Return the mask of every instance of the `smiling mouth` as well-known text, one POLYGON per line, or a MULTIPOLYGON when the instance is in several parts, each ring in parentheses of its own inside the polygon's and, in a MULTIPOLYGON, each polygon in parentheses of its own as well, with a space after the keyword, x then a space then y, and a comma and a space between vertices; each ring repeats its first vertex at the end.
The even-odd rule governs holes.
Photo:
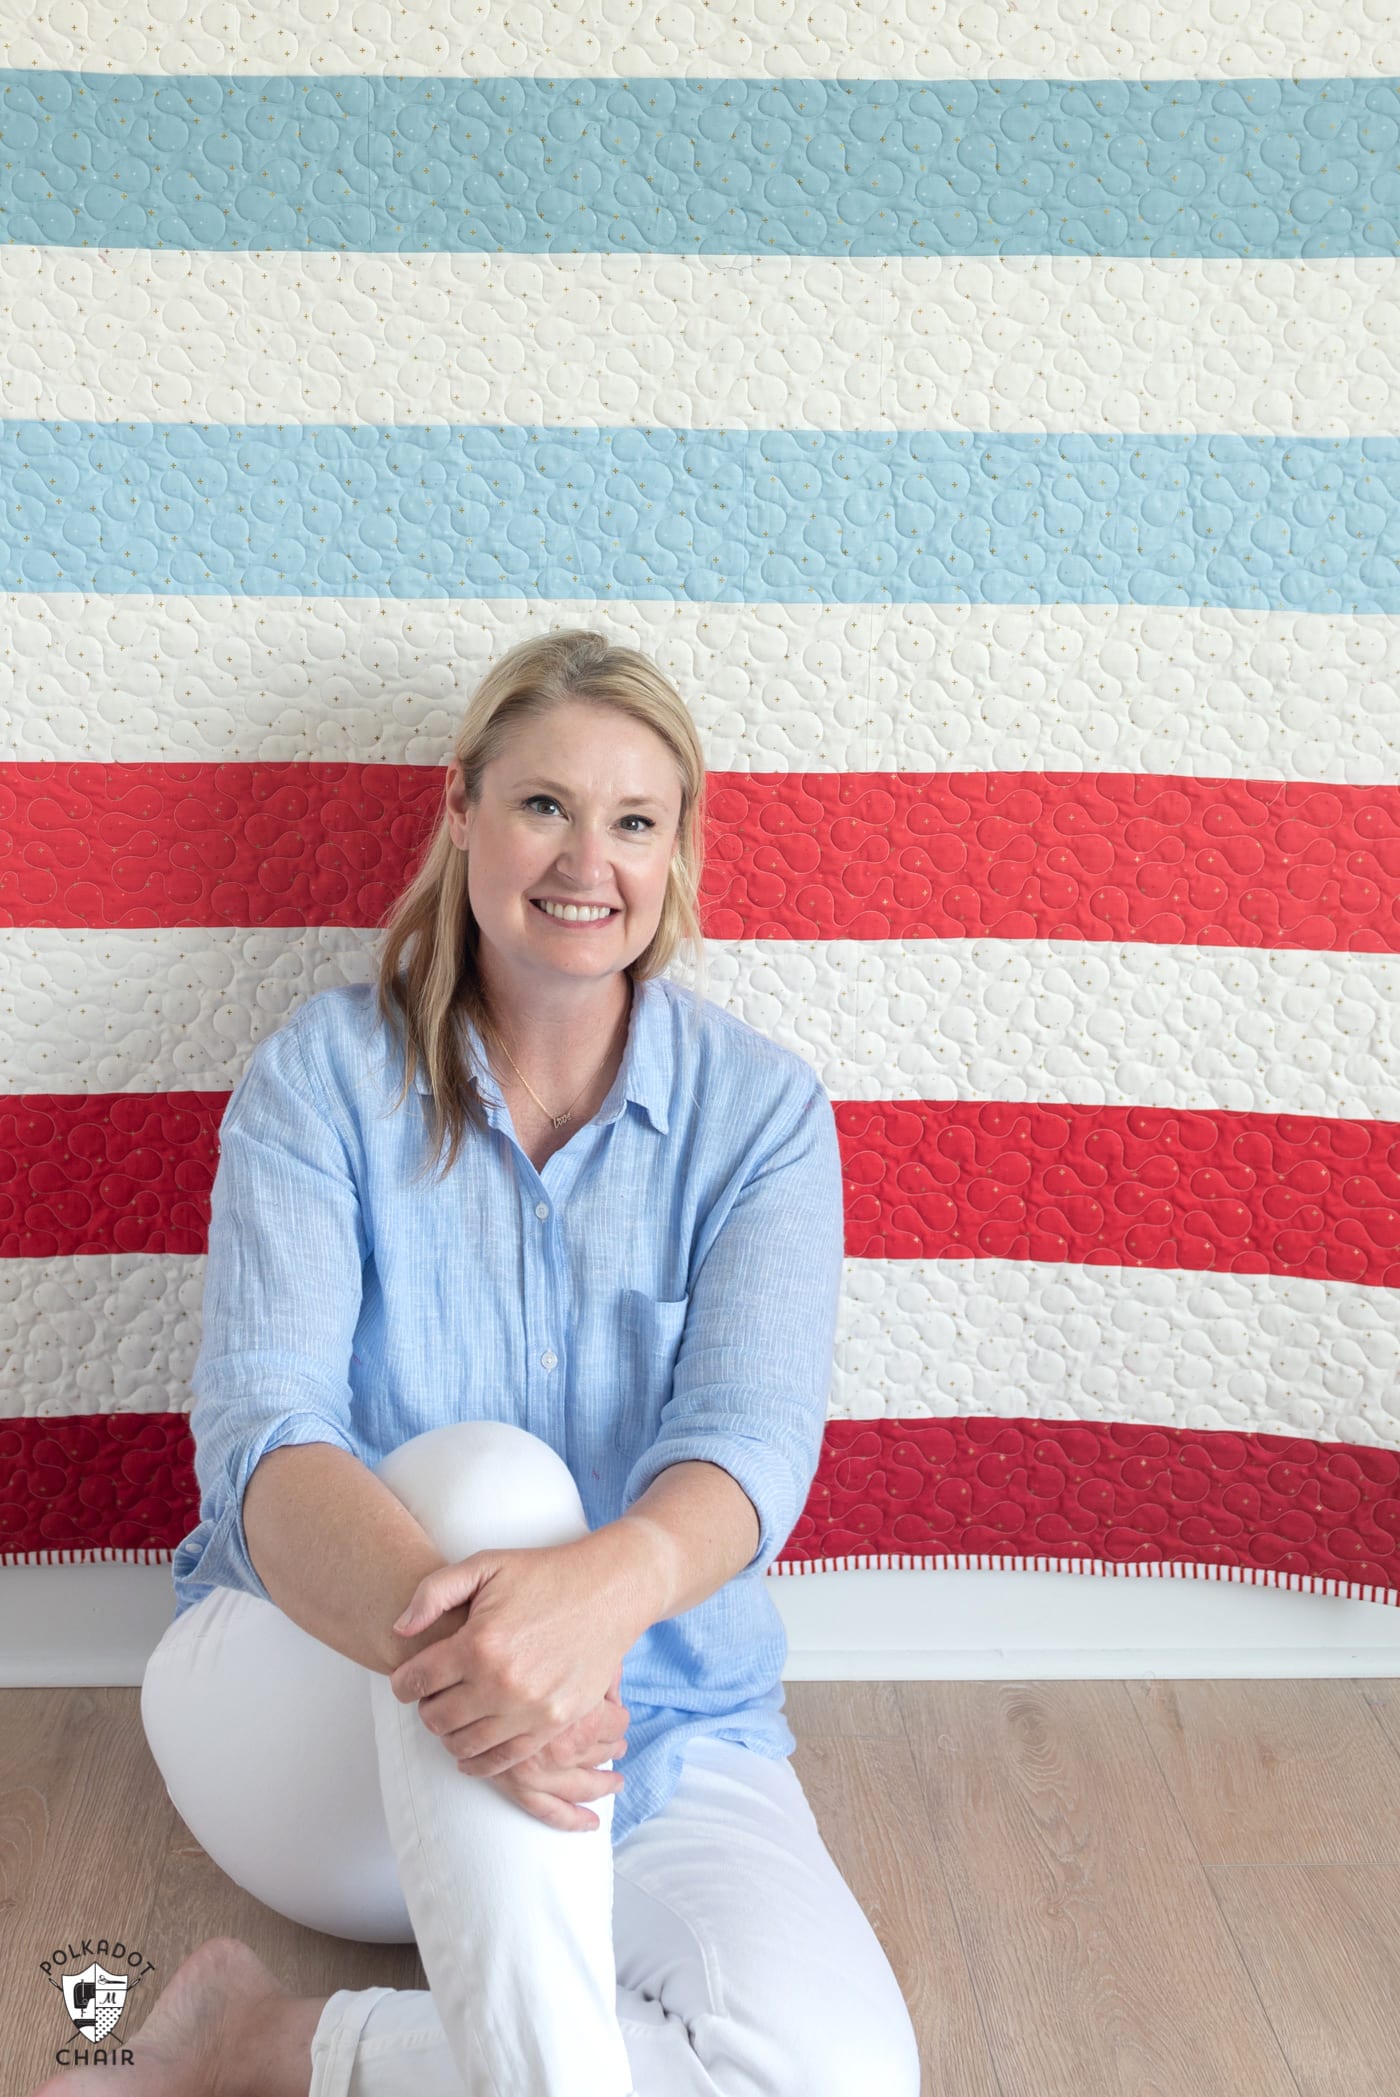
MULTIPOLYGON (((532 907, 537 908, 549 921, 559 923, 587 923, 601 925, 620 913, 616 907, 609 907, 605 915, 588 917, 584 919, 569 919, 558 916, 543 907, 544 899, 530 898, 532 907)), ((592 911, 596 906, 582 906, 592 911)))

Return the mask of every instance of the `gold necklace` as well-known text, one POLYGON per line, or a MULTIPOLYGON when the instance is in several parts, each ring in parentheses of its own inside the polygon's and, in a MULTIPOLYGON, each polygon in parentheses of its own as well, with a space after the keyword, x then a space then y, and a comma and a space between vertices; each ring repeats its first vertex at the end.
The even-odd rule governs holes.
POLYGON ((605 1066, 611 1055, 611 1045, 601 1064, 597 1068, 575 1099, 563 1113, 558 1115, 552 1114, 534 1092, 515 1063, 509 1052, 502 1043, 503 1052, 506 1056, 516 1074, 534 1102, 552 1123, 553 1127, 557 1128, 562 1127, 571 1116, 574 1108, 590 1087, 596 1080, 599 1073, 605 1066))

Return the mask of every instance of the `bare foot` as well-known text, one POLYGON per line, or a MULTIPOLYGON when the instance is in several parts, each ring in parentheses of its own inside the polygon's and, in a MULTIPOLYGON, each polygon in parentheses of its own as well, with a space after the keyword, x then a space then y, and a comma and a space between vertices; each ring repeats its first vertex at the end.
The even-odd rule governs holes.
POLYGON ((236 2097, 252 2084, 270 2097, 284 2087, 306 2093, 310 2080, 309 2041, 319 2007, 308 2002, 307 2042, 303 2062, 284 2057, 268 2058, 263 2044, 271 2018, 298 2002, 247 1945, 233 1936, 207 1939, 177 1969, 138 2031, 129 2040, 113 2039, 112 2045, 130 2047, 134 2065, 80 2067, 51 2076, 31 2097, 83 2097, 83 2092, 110 2093, 110 2097, 236 2097))

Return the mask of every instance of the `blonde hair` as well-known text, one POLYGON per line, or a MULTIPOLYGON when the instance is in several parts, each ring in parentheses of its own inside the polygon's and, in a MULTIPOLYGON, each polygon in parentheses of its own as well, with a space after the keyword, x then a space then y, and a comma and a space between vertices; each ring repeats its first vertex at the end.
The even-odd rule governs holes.
MULTIPOLYGON (((564 702, 614 710, 650 728, 670 748, 682 788, 681 814, 659 922, 651 942, 625 969, 635 986, 663 972, 684 942, 703 976, 704 950, 697 900, 703 860, 706 773, 703 750, 690 712, 674 686, 644 654, 589 630, 570 628, 523 641, 491 665, 474 690, 451 753, 461 766, 468 802, 479 805, 484 768, 503 752, 520 724, 546 716, 564 702)), ((393 1111, 402 1105, 422 1059, 433 1103, 424 1172, 449 1140, 443 1178, 454 1165, 469 1124, 485 1132, 485 1109, 467 1055, 463 1015, 473 1021, 488 1052, 504 1061, 504 1045, 478 966, 479 929, 468 896, 467 854, 453 842, 448 822, 445 772, 443 808, 416 872, 383 921, 377 980, 377 1007, 404 1048, 404 1077, 393 1111)), ((692 1003, 692 1025, 699 1013, 698 987, 692 1003)))

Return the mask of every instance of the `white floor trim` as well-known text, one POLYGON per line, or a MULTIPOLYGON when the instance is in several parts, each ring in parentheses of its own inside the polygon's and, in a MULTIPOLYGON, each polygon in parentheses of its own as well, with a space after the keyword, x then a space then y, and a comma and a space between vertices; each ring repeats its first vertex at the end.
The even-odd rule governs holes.
MULTIPOLYGON (((1200 1580, 1097 1579, 1074 1574, 863 1570, 771 1579, 770 1590, 788 1629, 790 1652, 784 1680, 965 1680, 1400 1677, 1400 1607, 1260 1586, 1200 1580)), ((0 1566, 0 1687, 135 1685, 172 1612, 169 1570, 163 1565, 0 1566)))

